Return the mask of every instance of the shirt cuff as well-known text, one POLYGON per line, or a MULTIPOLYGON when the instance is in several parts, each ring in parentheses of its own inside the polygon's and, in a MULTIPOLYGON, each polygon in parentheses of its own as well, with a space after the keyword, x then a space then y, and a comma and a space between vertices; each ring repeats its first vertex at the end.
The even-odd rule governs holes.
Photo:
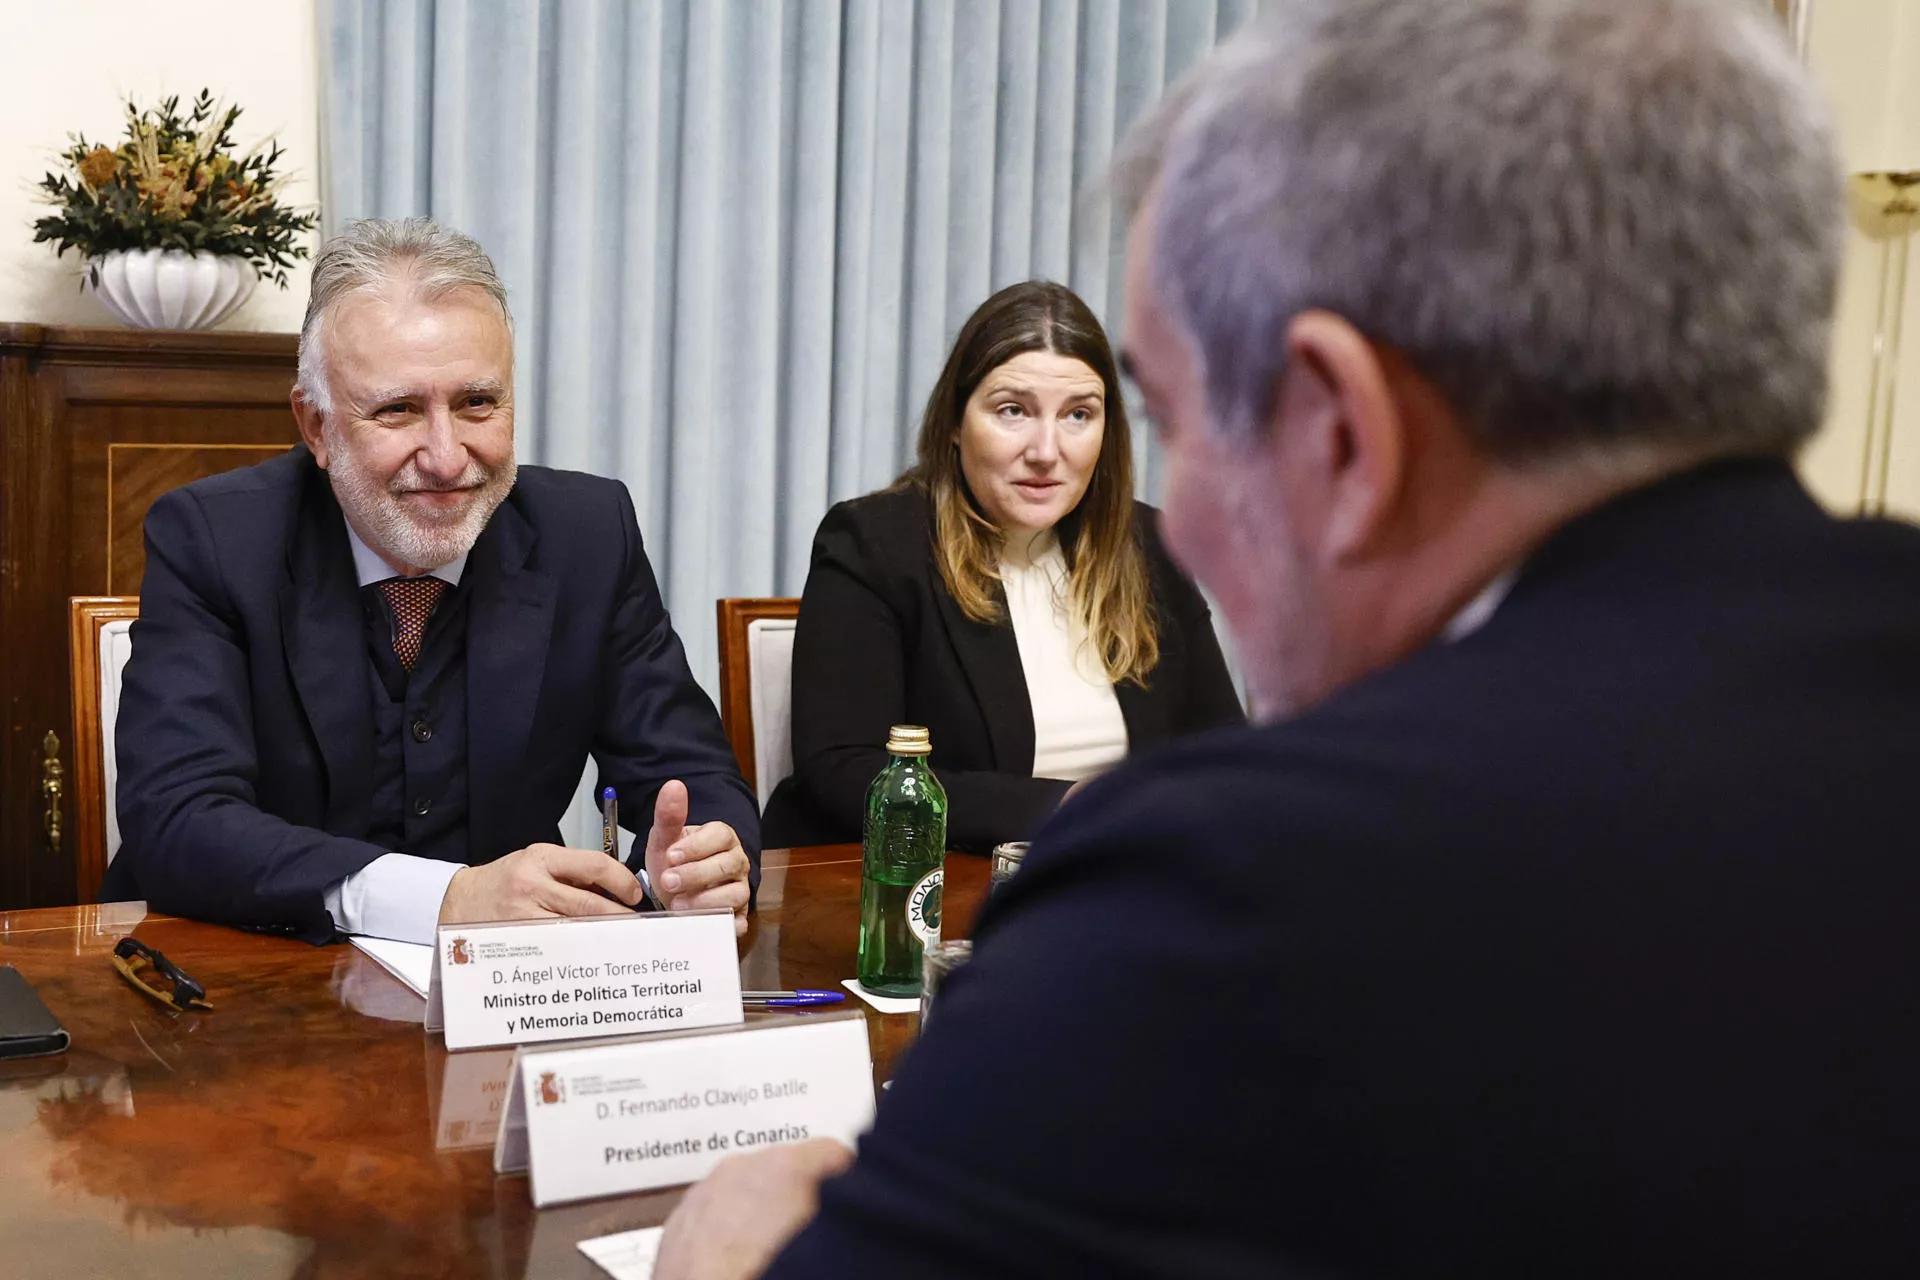
POLYGON ((343 933, 425 944, 434 943, 441 905, 450 881, 463 864, 390 852, 324 890, 324 901, 337 929, 343 933))

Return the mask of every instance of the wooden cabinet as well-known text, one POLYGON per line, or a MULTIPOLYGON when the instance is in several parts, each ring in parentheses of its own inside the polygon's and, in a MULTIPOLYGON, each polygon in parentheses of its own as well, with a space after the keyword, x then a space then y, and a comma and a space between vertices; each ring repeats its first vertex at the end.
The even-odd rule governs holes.
POLYGON ((67 599, 73 595, 138 594, 144 567, 143 518, 157 495, 195 479, 268 459, 298 439, 288 402, 298 344, 294 335, 95 329, 0 323, 0 708, 4 708, 4 737, 0 737, 0 909, 71 904, 98 888, 76 884, 73 825, 70 673, 67 646, 67 599), (59 804, 50 807, 42 786, 56 763, 63 780, 59 804), (45 747, 50 732, 59 742, 51 758, 45 747))

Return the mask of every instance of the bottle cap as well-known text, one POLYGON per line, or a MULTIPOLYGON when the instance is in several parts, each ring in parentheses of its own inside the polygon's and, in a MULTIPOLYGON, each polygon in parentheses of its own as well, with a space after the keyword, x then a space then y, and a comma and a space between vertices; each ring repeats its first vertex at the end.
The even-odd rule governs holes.
POLYGON ((907 725, 895 725, 890 728, 887 749, 890 754, 923 756, 931 753, 929 729, 921 726, 907 725))

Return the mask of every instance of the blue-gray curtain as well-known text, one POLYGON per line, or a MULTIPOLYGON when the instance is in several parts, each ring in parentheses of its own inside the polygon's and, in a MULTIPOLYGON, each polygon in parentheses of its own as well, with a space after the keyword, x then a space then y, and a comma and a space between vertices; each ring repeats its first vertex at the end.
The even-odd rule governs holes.
MULTIPOLYGON (((1065 280, 1111 325, 1119 316, 1121 233, 1104 202, 1086 199, 1124 126, 1205 50, 1251 14, 1253 0, 323 0, 324 217, 332 229, 357 216, 427 214, 474 235, 492 254, 509 287, 516 324, 519 452, 523 460, 617 476, 630 486, 655 567, 698 678, 715 688, 715 598, 800 593, 814 527, 830 503, 887 484, 907 462, 916 418, 961 321, 996 287, 1032 276, 1065 280)), ((1143 432, 1141 475, 1153 481, 1143 432)))

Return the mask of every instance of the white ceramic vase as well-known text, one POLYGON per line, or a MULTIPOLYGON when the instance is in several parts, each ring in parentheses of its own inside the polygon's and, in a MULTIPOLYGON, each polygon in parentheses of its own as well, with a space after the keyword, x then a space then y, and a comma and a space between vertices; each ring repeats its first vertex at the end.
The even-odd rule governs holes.
POLYGON ((192 330, 213 327, 247 299, 259 278, 251 264, 241 257, 169 250, 147 249, 114 251, 98 259, 99 283, 89 286, 103 304, 128 325, 145 328, 192 330))

